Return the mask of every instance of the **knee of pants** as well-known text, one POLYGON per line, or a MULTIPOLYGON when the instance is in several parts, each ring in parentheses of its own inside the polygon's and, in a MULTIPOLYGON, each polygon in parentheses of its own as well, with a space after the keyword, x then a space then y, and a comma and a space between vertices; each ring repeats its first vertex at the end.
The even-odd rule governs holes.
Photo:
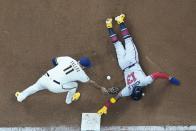
POLYGON ((71 83, 67 83, 62 85, 64 89, 77 88, 78 88, 78 83, 76 82, 69 82, 71 83))
POLYGON ((55 88, 51 87, 53 88, 48 88, 49 91, 53 93, 59 93, 68 92, 66 90, 61 87, 55 87, 57 88, 53 87, 55 88))
POLYGON ((66 99, 66 101, 65 99, 66 104, 71 104, 73 102, 71 101, 66 99))
POLYGON ((78 87, 78 83, 77 82, 73 82, 73 87, 79 88, 78 87))

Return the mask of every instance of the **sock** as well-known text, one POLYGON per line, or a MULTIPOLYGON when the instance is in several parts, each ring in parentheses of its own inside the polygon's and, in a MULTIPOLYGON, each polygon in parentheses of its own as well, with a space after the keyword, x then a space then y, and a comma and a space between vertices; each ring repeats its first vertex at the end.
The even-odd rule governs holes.
POLYGON ((118 41, 117 35, 116 34, 112 28, 108 28, 109 37, 111 38, 112 43, 114 43, 118 41))
POLYGON ((131 37, 129 32, 127 28, 126 27, 125 23, 124 22, 120 24, 120 27, 121 33, 123 37, 123 39, 125 39, 131 37))

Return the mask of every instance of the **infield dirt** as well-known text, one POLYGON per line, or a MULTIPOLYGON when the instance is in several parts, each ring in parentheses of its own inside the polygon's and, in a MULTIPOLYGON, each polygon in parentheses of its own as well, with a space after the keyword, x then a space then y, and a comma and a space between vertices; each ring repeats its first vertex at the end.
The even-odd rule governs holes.
MULTIPOLYGON (((116 86, 123 88, 125 86, 122 72, 118 66, 114 48, 109 39, 105 25, 105 19, 108 17, 114 17, 122 13, 126 13, 126 24, 133 37, 139 52, 140 58, 140 62, 146 74, 158 71, 166 72, 177 77, 181 80, 181 86, 177 87, 170 85, 167 81, 159 80, 145 90, 146 94, 144 98, 140 102, 135 102, 127 98, 121 100, 116 104, 109 111, 108 115, 103 117, 102 124, 107 126, 114 125, 187 125, 196 124, 196 79, 196 20, 196 0, 136 0, 125 0, 121 1, 113 0, 82 0, 78 1, 70 0, 31 0, 33 1, 19 0, 15 1, 9 0, 4 1, 0 0, 0 61, 1 59, 0 78, 1 88, 0 95, 0 126, 40 126, 63 125, 80 125, 81 115, 84 112, 96 112, 109 97, 104 95, 98 90, 87 84, 80 84, 81 99, 70 105, 64 104, 65 93, 61 94, 53 94, 46 91, 42 91, 31 96, 22 103, 18 103, 14 95, 17 90, 21 91, 33 83, 43 74, 52 67, 51 60, 54 57, 67 55, 77 59, 81 56, 88 56, 92 59, 93 67, 87 71, 91 79, 96 80, 98 83, 107 87, 116 86), (109 81, 105 78, 108 74, 113 78, 109 81)), ((113 28, 119 33, 119 29, 116 23, 113 28)))

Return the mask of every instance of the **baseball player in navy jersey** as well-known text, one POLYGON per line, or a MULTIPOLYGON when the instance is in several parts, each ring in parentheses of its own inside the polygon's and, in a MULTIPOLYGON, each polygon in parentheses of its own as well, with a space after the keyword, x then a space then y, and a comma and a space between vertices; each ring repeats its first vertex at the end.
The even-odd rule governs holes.
POLYGON ((107 114, 107 110, 120 98, 130 96, 134 100, 139 100, 142 98, 143 90, 144 87, 150 84, 154 81, 159 78, 169 80, 171 84, 178 85, 180 84, 180 81, 176 79, 177 78, 171 76, 166 73, 158 72, 153 73, 149 75, 146 75, 143 71, 139 63, 138 52, 131 36, 124 22, 125 16, 125 14, 118 15, 120 16, 115 17, 115 20, 120 27, 122 37, 123 37, 125 45, 124 46, 122 45, 112 27, 112 18, 110 18, 106 19, 106 26, 108 30, 110 38, 115 48, 119 65, 121 69, 124 73, 124 77, 126 85, 118 94, 116 97, 111 97, 97 113, 101 115, 103 114, 107 114))
POLYGON ((78 83, 75 81, 81 81, 79 82, 87 83, 87 82, 97 85, 95 84, 97 83, 92 80, 90 80, 86 73, 85 73, 83 69, 92 67, 91 66, 91 62, 89 58, 87 57, 81 57, 79 61, 77 61, 70 57, 66 56, 62 57, 59 57, 52 59, 52 62, 55 67, 46 72, 42 77, 38 79, 38 81, 34 84, 28 87, 28 88, 21 92, 16 92, 15 95, 17 97, 17 101, 20 102, 21 102, 27 98, 29 96, 41 90, 47 89, 49 91, 55 93, 59 93, 68 92, 66 98, 65 102, 68 104, 72 103, 72 101, 75 101, 79 99, 80 95, 80 93, 76 91, 78 87, 78 83))

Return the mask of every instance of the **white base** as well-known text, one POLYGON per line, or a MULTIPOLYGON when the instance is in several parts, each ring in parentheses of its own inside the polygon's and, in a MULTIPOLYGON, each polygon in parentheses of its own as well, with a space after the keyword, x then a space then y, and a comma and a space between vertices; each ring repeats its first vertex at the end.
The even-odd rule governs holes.
POLYGON ((100 131, 101 117, 101 116, 96 113, 82 113, 82 118, 81 127, 81 131, 88 131, 86 130, 90 131, 88 130, 95 131, 100 131))

